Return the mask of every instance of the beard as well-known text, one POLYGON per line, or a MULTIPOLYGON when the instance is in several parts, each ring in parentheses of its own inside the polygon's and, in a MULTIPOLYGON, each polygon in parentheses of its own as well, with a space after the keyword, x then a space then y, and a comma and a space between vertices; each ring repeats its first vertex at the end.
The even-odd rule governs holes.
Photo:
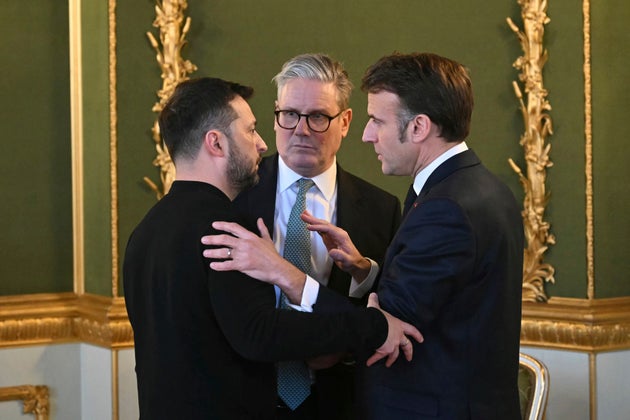
POLYGON ((255 163, 245 155, 233 139, 230 138, 230 155, 228 159, 227 170, 227 174, 229 181, 233 188, 240 192, 253 186, 258 182, 259 178, 256 168, 261 159, 259 155, 255 163))

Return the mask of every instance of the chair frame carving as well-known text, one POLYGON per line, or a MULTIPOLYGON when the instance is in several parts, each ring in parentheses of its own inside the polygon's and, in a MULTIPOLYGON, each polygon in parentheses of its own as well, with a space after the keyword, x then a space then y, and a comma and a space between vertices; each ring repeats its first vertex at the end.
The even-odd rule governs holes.
POLYGON ((549 375, 546 367, 541 362, 530 356, 522 353, 519 354, 519 365, 527 370, 535 379, 531 393, 531 397, 528 402, 528 406, 526 410, 526 416, 523 420, 540 420, 544 419, 547 402, 549 387, 549 375))

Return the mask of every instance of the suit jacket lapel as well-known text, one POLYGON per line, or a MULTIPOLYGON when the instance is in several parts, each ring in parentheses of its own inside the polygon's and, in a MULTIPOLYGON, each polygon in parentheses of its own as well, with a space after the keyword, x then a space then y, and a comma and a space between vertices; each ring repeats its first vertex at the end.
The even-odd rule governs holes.
POLYGON ((476 154, 470 149, 467 150, 454 156, 453 156, 444 162, 429 176, 419 195, 418 200, 424 197, 429 193, 430 189, 456 171, 462 168, 476 165, 481 163, 476 154))

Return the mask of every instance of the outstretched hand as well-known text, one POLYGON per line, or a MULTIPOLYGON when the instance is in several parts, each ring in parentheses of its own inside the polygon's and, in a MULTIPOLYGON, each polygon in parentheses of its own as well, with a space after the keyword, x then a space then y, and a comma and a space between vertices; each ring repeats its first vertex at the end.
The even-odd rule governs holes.
POLYGON ((401 348, 407 361, 411 361, 413 356, 413 344, 407 336, 412 338, 419 343, 422 343, 424 339, 421 333, 412 325, 402 321, 380 308, 377 293, 371 293, 368 300, 368 307, 373 307, 378 309, 385 315, 388 325, 388 334, 386 340, 367 361, 367 366, 370 366, 383 358, 387 357, 385 364, 388 368, 395 362, 400 353, 399 348, 401 348))
POLYGON ((348 273, 356 280, 361 281, 365 279, 369 273, 372 264, 363 256, 360 253, 353 243, 347 232, 325 220, 316 218, 307 211, 304 211, 301 216, 302 220, 307 223, 307 229, 318 233, 321 237, 328 251, 329 256, 340 269, 348 273))

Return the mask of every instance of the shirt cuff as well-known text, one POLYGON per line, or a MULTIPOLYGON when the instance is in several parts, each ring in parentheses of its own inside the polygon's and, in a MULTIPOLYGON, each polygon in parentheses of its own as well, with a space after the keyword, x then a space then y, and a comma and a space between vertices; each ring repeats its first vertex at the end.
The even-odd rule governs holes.
POLYGON ((289 304, 290 307, 298 311, 305 312, 313 312, 313 306, 317 301, 319 290, 320 284, 314 279, 307 275, 303 290, 301 304, 299 305, 289 304))
POLYGON ((356 298, 361 298, 372 289, 372 287, 376 279, 379 269, 378 264, 374 261, 368 258, 367 258, 370 262, 371 266, 370 270, 366 278, 360 283, 352 277, 349 290, 349 297, 356 298))

